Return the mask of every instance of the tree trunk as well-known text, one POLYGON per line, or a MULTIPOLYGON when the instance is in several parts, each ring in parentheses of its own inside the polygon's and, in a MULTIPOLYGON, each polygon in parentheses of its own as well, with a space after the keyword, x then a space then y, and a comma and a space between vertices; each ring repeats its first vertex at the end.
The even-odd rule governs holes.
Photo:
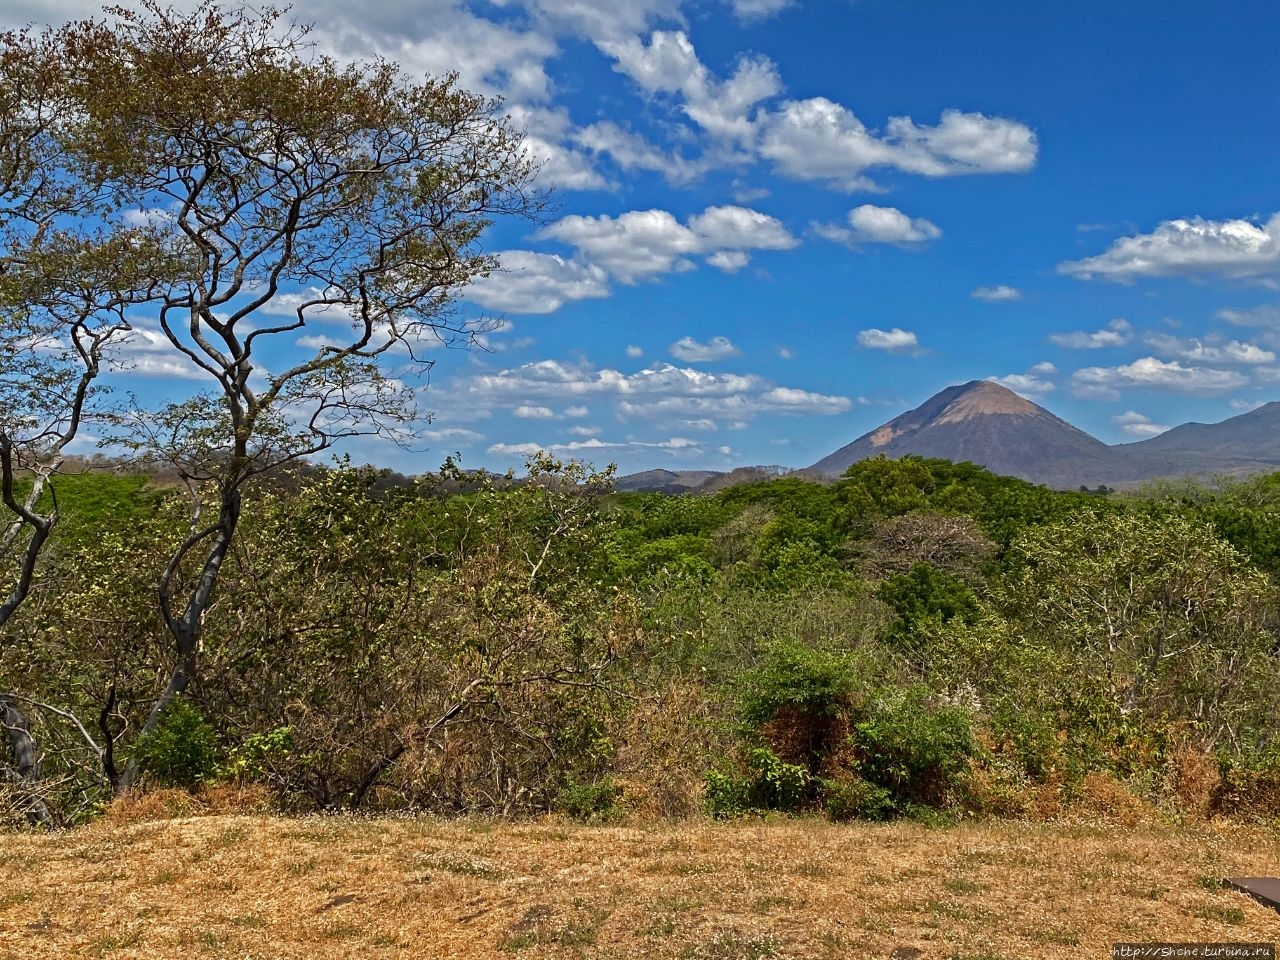
MULTIPOLYGON (((174 640, 177 656, 166 687, 155 701, 139 736, 145 737, 156 729, 166 707, 187 689, 198 669, 203 617, 211 601, 221 567, 231 546, 238 523, 241 507, 241 497, 238 490, 233 489, 223 494, 218 524, 204 535, 195 534, 177 554, 162 578, 160 589, 160 602, 166 624, 174 640), (197 581, 180 616, 173 616, 169 588, 172 577, 187 550, 208 536, 213 538, 197 581)), ((131 789, 141 771, 131 757, 119 779, 119 792, 124 793, 131 789)))
POLYGON ((47 826, 52 824, 52 817, 40 793, 41 772, 35 742, 31 734, 28 720, 12 698, 0 694, 0 724, 7 732, 13 757, 13 775, 24 795, 24 812, 28 822, 34 826, 47 826))

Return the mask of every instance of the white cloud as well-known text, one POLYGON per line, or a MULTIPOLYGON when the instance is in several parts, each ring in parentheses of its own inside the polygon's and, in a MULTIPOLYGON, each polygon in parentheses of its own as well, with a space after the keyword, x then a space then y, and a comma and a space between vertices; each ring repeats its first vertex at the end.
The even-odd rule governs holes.
POLYGON ((742 206, 716 206, 690 218, 687 224, 708 248, 720 250, 785 250, 794 248, 799 243, 776 218, 742 206))
POLYGON ((324 24, 312 34, 322 51, 341 58, 380 56, 401 64, 410 74, 441 74, 457 70, 462 88, 490 95, 501 95, 513 102, 544 101, 551 95, 551 85, 544 64, 559 52, 553 33, 542 28, 526 29, 509 22, 499 22, 476 15, 455 0, 419 0, 412 5, 368 4, 355 8, 338 0, 303 0, 292 11, 300 21, 324 24))
POLYGON ((681 10, 682 0, 627 0, 623 2, 599 2, 595 0, 520 0, 527 9, 561 29, 566 29, 600 44, 631 37, 645 30, 655 22, 682 20, 681 10))
POLYGON ((1209 363, 1255 365, 1273 363, 1276 359, 1276 354, 1252 344, 1234 340, 1225 343, 1189 338, 1180 338, 1167 334, 1151 333, 1144 338, 1144 342, 1162 355, 1196 362, 1209 363))
POLYGON ((708 418, 703 418, 699 419, 686 419, 681 421, 681 425, 696 430, 713 432, 718 430, 718 425, 715 420, 708 418))
POLYGON ((717 373, 660 362, 630 374, 582 363, 572 364, 554 360, 544 360, 492 373, 475 375, 450 388, 448 394, 472 414, 495 407, 530 403, 533 397, 548 407, 555 402, 590 397, 616 401, 615 412, 624 417, 664 418, 670 420, 711 418, 744 425, 750 417, 763 413, 804 414, 833 414, 847 411, 854 405, 849 398, 821 394, 776 384, 756 374, 717 373))
POLYGON ((1229 405, 1233 409, 1242 412, 1247 412, 1256 409, 1264 404, 1267 401, 1253 400, 1246 400, 1237 398, 1230 401, 1229 405))
POLYGON ((601 49, 615 60, 615 70, 627 76, 646 92, 679 95, 683 113, 699 127, 715 138, 748 146, 752 145, 756 136, 754 109, 758 104, 781 93, 782 85, 774 65, 767 57, 741 56, 731 77, 721 81, 700 61, 687 35, 683 31, 653 32, 647 45, 638 37, 601 45, 601 49))
POLYGON ((669 346, 669 353, 677 359, 686 362, 711 362, 741 356, 741 352, 726 336, 715 336, 704 344, 687 335, 669 346))
POLYGON ((906 331, 896 327, 888 331, 872 328, 861 331, 858 335, 858 344, 864 348, 882 350, 892 353, 918 355, 923 352, 919 344, 917 336, 914 332, 906 331))
POLYGON ((515 127, 525 131, 524 148, 529 157, 539 164, 537 180, 541 187, 554 187, 569 190, 605 190, 612 186, 608 179, 595 168, 586 145, 578 142, 580 131, 575 130, 567 110, 563 108, 534 107, 513 103, 506 109, 515 127))
POLYGON ((658 275, 694 267, 688 256, 702 255, 715 267, 732 272, 748 263, 748 250, 786 250, 796 246, 798 242, 776 218, 742 207, 719 205, 690 218, 687 226, 679 222, 671 213, 662 210, 632 211, 614 217, 568 216, 546 227, 539 233, 540 238, 558 240, 574 246, 586 261, 627 284, 658 275))
POLYGON ((674 456, 691 458, 704 455, 706 451, 699 442, 689 438, 679 437, 654 441, 629 440, 623 441, 606 441, 594 436, 587 439, 548 444, 528 443, 499 443, 489 446, 488 452, 495 455, 529 457, 541 452, 578 459, 584 459, 594 454, 611 456, 620 453, 647 453, 655 451, 668 453, 674 456))
POLYGON ((1280 304, 1267 304, 1247 309, 1234 309, 1224 308, 1217 311, 1216 318, 1238 326, 1261 327, 1280 327, 1280 304))
POLYGON ((1043 395, 1054 391, 1057 387, 1048 377, 1057 373, 1056 365, 1046 361, 1035 364, 1022 374, 1013 374, 990 378, 995 382, 1021 395, 1031 397, 1043 395))
POLYGON ((597 265, 581 263, 550 254, 513 250, 499 254, 502 269, 472 282, 465 290, 465 297, 485 308, 516 313, 541 314, 553 312, 567 302, 608 296, 610 292, 605 271, 597 265))
POLYGON ((586 126, 572 133, 570 138, 575 146, 596 156, 607 155, 624 173, 639 170, 659 173, 671 184, 679 186, 687 185, 708 171, 714 165, 706 159, 691 159, 680 153, 663 149, 651 143, 642 136, 611 121, 601 121, 586 126))
POLYGON ((736 17, 743 21, 748 22, 767 19, 776 15, 793 4, 796 0, 728 0, 731 7, 736 17))
POLYGON ((625 350, 626 355, 628 358, 637 359, 643 357, 645 351, 640 346, 634 345, 628 345, 625 350))
POLYGON ((847 216, 849 227, 833 224, 817 223, 813 225, 813 232, 824 239, 851 245, 866 243, 884 243, 907 247, 922 244, 939 238, 943 233, 936 225, 923 218, 912 218, 896 208, 864 204, 850 211, 847 216))
POLYGON ((1050 335, 1048 339, 1057 346, 1072 349, 1095 349, 1125 346, 1132 338, 1132 327, 1125 319, 1118 318, 1108 323, 1103 329, 1092 333, 1080 331, 1050 335))
POLYGON ((1245 385, 1249 380, 1238 372, 1185 366, 1176 361, 1164 362, 1152 357, 1144 357, 1129 364, 1113 367, 1091 367, 1078 370, 1072 376, 1073 391, 1079 396, 1103 399, 1118 399, 1120 389, 1141 388, 1195 394, 1217 394, 1245 385))
POLYGON ((590 412, 589 408, 581 405, 567 407, 563 412, 564 416, 570 418, 581 418, 589 416, 590 412))
POLYGON ((599 435, 602 431, 600 427, 596 426, 580 426, 571 427, 568 432, 572 435, 586 438, 599 435))
POLYGON ((555 418, 555 413, 549 407, 524 404, 516 407, 512 411, 513 415, 518 418, 525 419, 551 419, 555 418))
POLYGON ((162 331, 144 326, 134 321, 134 329, 123 339, 114 339, 109 357, 109 369, 113 372, 146 377, 165 377, 194 380, 204 380, 208 375, 177 350, 162 331))
POLYGON ((478 443, 485 439, 484 435, 473 430, 462 428, 440 428, 420 431, 416 437, 432 442, 440 442, 457 441, 467 444, 478 443))
POLYGON ((892 118, 883 137, 872 132, 848 108, 822 97, 788 102, 762 120, 765 128, 759 151, 783 174, 794 179, 822 181, 846 190, 876 189, 864 173, 874 168, 890 168, 931 177, 984 173, 1025 172, 1035 166, 1037 150, 1036 135, 1025 125, 1009 120, 953 110, 944 111, 936 127, 920 127, 907 117, 892 118))
POLYGON ((789 347, 783 346, 778 346, 776 349, 776 353, 779 358, 785 360, 789 360, 794 359, 795 354, 789 347))
POLYGON ((743 251, 718 251, 706 257, 706 263, 726 273, 736 273, 750 263, 750 255, 743 251))
POLYGON ((1270 277, 1280 273, 1280 213, 1261 225, 1242 219, 1216 221, 1195 217, 1162 222, 1152 233, 1119 238, 1102 254, 1082 260, 1058 264, 1059 272, 1084 279, 1107 279, 1126 283, 1140 277, 1215 277, 1234 279, 1270 277))
POLYGON ((1022 299, 1022 292, 1016 288, 1006 285, 997 285, 993 286, 980 286, 971 291, 970 298, 992 303, 1017 301, 1022 299))
POLYGON ((1135 411, 1128 412, 1112 417, 1113 422, 1121 426, 1123 432, 1131 436, 1142 438, 1156 436, 1168 430, 1168 426, 1153 423, 1149 417, 1135 411))
POLYGON ((701 251, 701 241, 690 229, 680 223, 667 211, 649 210, 624 213, 616 218, 604 215, 598 217, 575 215, 557 221, 539 232, 542 238, 559 240, 576 247, 593 266, 598 266, 625 283, 634 283, 639 279, 680 269, 690 269, 694 265, 683 257, 701 251))

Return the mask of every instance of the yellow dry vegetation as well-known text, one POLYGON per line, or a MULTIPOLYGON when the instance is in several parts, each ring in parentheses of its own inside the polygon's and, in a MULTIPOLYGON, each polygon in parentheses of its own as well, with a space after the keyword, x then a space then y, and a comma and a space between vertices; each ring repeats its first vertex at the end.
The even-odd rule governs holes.
POLYGON ((626 958, 712 960, 917 956, 924 958, 1108 957, 1112 941, 1277 941, 1280 915, 1217 884, 1222 876, 1274 874, 1280 866, 1280 830, 1222 822, 1182 826, 1080 820, 1060 823, 988 822, 934 829, 912 824, 873 825, 794 820, 589 826, 554 820, 522 824, 401 818, 288 818, 266 815, 219 815, 148 821, 104 821, 64 834, 0 834, 0 959, 13 960, 88 958, 361 958, 626 958))

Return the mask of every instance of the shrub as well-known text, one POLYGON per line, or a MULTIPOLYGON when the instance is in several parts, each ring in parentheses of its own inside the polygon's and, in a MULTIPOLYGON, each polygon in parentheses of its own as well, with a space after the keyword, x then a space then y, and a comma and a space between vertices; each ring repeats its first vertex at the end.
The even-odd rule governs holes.
POLYGON ((184 699, 176 697, 165 709, 156 728, 136 744, 134 756, 148 776, 159 786, 190 789, 213 777, 217 766, 216 736, 197 706, 184 699))
POLYGON ((597 782, 582 784, 570 780, 559 792, 553 800, 553 809, 575 820, 590 823, 606 822, 616 819, 621 813, 619 804, 623 796, 623 788, 610 777, 597 782))
POLYGON ((879 701, 869 712, 867 718, 853 727, 857 773, 868 782, 889 792, 893 802, 884 809, 893 815, 905 813, 912 804, 938 808, 948 806, 965 785, 965 777, 978 748, 970 712, 962 707, 933 703, 926 687, 914 686, 879 701))
POLYGON ((770 810, 796 813, 808 804, 814 779, 805 767, 784 762, 766 747, 754 747, 747 750, 745 774, 713 770, 706 775, 705 805, 711 814, 720 817, 770 810))

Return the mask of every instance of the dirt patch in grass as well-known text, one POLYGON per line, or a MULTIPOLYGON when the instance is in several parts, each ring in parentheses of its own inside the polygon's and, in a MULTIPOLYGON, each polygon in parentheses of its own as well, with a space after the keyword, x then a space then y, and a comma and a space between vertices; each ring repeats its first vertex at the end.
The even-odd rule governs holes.
POLYGON ((1280 867, 1280 830, 1224 824, 1185 827, 995 822, 933 830, 914 825, 833 825, 819 820, 592 828, 554 821, 510 825, 432 820, 213 816, 129 824, 103 822, 70 833, 0 836, 0 960, 91 958, 307 958, 571 958, 723 960, 913 956, 924 958, 1076 958, 1106 956, 1113 941, 1274 941, 1280 938, 1280 915, 1216 884, 1222 876, 1272 874, 1280 867))

